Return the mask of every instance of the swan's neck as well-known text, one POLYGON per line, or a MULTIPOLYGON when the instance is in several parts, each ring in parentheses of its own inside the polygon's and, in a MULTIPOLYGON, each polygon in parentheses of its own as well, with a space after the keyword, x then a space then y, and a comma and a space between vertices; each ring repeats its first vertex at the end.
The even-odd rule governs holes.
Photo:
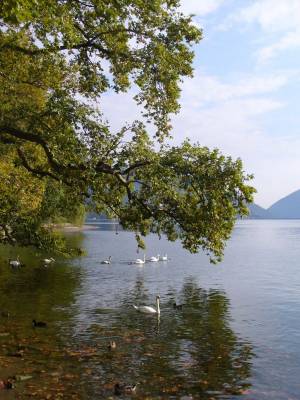
POLYGON ((157 314, 160 314, 160 302, 158 297, 156 300, 157 310, 157 314))

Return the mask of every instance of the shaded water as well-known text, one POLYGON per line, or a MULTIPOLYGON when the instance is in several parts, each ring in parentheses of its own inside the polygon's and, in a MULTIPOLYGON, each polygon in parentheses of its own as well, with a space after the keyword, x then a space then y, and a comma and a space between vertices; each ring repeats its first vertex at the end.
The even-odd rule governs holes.
POLYGON ((19 271, 10 271, 5 260, 17 250, 2 249, 0 269, 0 310, 10 311, 10 318, 0 317, 0 379, 14 375, 20 379, 27 375, 31 376, 29 380, 17 381, 13 390, 1 390, 0 399, 36 398, 41 399, 81 399, 114 398, 114 383, 138 384, 135 394, 125 394, 120 397, 143 399, 262 399, 300 399, 300 386, 298 379, 300 368, 299 332, 300 302, 300 274, 298 270, 300 257, 300 221, 243 221, 238 223, 226 250, 224 262, 216 266, 210 265, 204 254, 191 255, 182 249, 179 243, 170 243, 152 236, 147 239, 147 256, 168 253, 169 262, 147 263, 143 266, 129 265, 129 261, 143 255, 137 254, 133 234, 128 232, 115 233, 114 227, 103 225, 101 229, 72 234, 70 240, 81 244, 87 251, 87 256, 76 260, 59 260, 49 268, 44 268, 39 260, 43 257, 31 251, 19 252, 27 266, 19 271), (161 317, 136 313, 132 304, 154 304, 157 293, 161 298, 161 317), (32 328, 31 322, 33 318, 47 322, 48 328, 32 328), (113 256, 111 265, 101 265, 101 259, 113 256), (173 310, 174 301, 185 304, 182 310, 173 310), (114 340, 118 347, 114 350, 108 350, 109 340, 114 340))

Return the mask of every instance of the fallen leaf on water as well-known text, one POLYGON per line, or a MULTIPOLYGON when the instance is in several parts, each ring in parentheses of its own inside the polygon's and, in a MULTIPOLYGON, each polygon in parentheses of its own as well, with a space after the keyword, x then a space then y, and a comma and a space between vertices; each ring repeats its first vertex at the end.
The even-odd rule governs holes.
POLYGON ((163 392, 168 393, 177 393, 179 389, 179 387, 175 386, 167 388, 165 388, 163 390, 163 392))
POLYGON ((31 375, 15 375, 15 377, 14 377, 16 381, 25 381, 33 378, 33 376, 31 375))
POLYGON ((92 369, 86 369, 85 372, 87 375, 91 375, 93 371, 92 369))
POLYGON ((58 372, 52 372, 51 371, 50 376, 55 377, 59 376, 61 374, 58 372))
POLYGON ((110 389, 114 388, 114 383, 107 383, 102 386, 106 389, 110 389))
POLYGON ((63 379, 71 380, 69 379, 74 379, 76 376, 74 374, 68 373, 63 376, 65 378, 63 379))
POLYGON ((209 384, 208 383, 208 381, 206 380, 200 380, 200 384, 201 383, 205 385, 209 384))

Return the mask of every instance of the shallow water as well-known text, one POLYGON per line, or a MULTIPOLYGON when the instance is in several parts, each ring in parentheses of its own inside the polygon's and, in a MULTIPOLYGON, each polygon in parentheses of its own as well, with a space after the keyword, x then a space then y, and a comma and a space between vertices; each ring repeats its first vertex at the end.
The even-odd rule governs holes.
POLYGON ((70 234, 70 239, 87 249, 87 256, 73 260, 58 260, 50 267, 44 268, 40 261, 43 255, 30 251, 2 248, 0 270, 0 310, 9 311, 10 318, 0 317, 0 380, 13 375, 30 380, 16 381, 14 390, 1 390, 0 399, 36 398, 41 399, 80 399, 115 398, 114 387, 115 383, 138 384, 135 394, 126 393, 120 397, 142 399, 259 399, 300 399, 298 376, 300 371, 299 328, 300 306, 300 221, 242 221, 237 224, 226 250, 224 262, 216 266, 210 264, 203 254, 191 255, 181 248, 180 243, 170 243, 152 236, 147 239, 147 256, 168 253, 169 262, 147 263, 143 266, 129 265, 130 261, 144 254, 137 254, 133 233, 127 232, 116 232, 114 226, 102 225, 100 229, 70 234), (154 305, 157 293, 161 299, 161 317, 137 313, 131 305, 136 304, 154 305), (17 271, 11 271, 5 261, 17 251, 27 266, 17 271), (47 322, 48 328, 33 328, 31 322, 33 318, 47 322), (112 255, 112 265, 102 265, 100 261, 112 255), (182 310, 174 310, 173 301, 184 304, 182 310), (117 346, 115 350, 108 350, 109 340, 114 340, 117 346))

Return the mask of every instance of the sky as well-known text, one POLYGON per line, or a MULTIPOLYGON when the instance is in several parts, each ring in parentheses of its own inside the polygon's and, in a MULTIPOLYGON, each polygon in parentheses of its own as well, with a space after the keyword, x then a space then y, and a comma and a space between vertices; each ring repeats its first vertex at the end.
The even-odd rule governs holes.
MULTIPOLYGON (((185 80, 182 86, 181 107, 180 113, 172 119, 174 144, 179 144, 188 136, 192 141, 211 148, 219 148, 222 153, 243 160, 245 172, 254 175, 252 183, 256 188, 255 202, 264 207, 268 207, 281 198, 300 188, 300 36, 300 0, 182 0, 181 10, 187 14, 194 14, 194 23, 203 29, 203 40, 195 47, 194 78, 185 80)), ((132 104, 119 97, 114 99, 114 115, 123 120, 130 120, 132 113, 132 104)), ((110 100, 106 106, 109 114, 111 106, 110 100)))

